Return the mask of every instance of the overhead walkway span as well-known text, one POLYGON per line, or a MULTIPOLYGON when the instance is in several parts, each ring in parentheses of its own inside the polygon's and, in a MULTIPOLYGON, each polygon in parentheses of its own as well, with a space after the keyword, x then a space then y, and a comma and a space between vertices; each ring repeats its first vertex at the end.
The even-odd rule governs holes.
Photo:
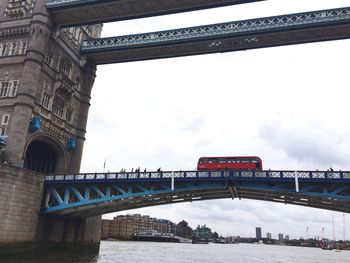
POLYGON ((86 55, 89 59, 94 61, 98 64, 105 64, 174 57, 203 54, 234 51, 277 46, 323 41, 345 39, 350 38, 350 7, 284 15, 209 25, 163 31, 148 33, 121 36, 97 39, 89 39, 83 42, 81 49, 81 53, 86 55))
POLYGON ((81 25, 104 22, 125 20, 146 17, 169 14, 190 11, 231 5, 242 4, 251 2, 264 1, 262 0, 140 0, 59 0, 48 0, 46 6, 52 15, 56 24, 62 27, 77 25, 81 25))

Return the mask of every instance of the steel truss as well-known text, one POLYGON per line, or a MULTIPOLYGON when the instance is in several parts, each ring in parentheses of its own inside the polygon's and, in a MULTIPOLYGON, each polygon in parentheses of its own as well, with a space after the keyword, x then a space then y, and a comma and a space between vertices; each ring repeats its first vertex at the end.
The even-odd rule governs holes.
POLYGON ((289 28, 321 25, 326 23, 339 22, 350 23, 350 7, 348 8, 343 8, 317 11, 287 15, 269 17, 232 22, 209 25, 186 28, 148 33, 106 38, 90 39, 83 42, 82 51, 95 50, 100 49, 134 47, 153 44, 152 45, 172 42, 187 41, 195 41, 203 38, 218 37, 224 37, 227 35, 249 33, 259 33, 265 30, 285 30, 289 28))
POLYGON ((45 193, 42 213, 50 215, 61 215, 85 217, 136 208, 175 203, 227 198, 250 199, 276 202, 320 208, 337 211, 350 212, 350 172, 289 171, 177 171, 172 172, 128 173, 103 173, 47 176, 45 193))
POLYGON ((184 1, 174 0, 100 0, 47 0, 46 8, 50 11, 56 24, 60 26, 67 26, 102 23, 103 22, 116 21, 161 15, 211 8, 231 5, 242 4, 252 2, 263 1, 261 0, 188 0, 184 1))
POLYGON ((98 64, 116 63, 132 61, 202 54, 233 51, 266 47, 323 41, 350 38, 350 7, 332 9, 278 16, 269 17, 202 26, 163 31, 96 39, 88 39, 83 42, 80 52, 98 64))

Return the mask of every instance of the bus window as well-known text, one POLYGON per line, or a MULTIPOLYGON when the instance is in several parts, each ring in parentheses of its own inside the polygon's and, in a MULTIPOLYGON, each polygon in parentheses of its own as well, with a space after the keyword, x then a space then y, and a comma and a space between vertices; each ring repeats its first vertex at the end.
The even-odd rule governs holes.
POLYGON ((217 158, 210 158, 209 160, 208 158, 208 163, 217 163, 217 158))
POLYGON ((224 158, 218 158, 218 162, 221 163, 226 163, 226 159, 224 158))
POLYGON ((199 163, 208 163, 208 158, 200 158, 199 163))

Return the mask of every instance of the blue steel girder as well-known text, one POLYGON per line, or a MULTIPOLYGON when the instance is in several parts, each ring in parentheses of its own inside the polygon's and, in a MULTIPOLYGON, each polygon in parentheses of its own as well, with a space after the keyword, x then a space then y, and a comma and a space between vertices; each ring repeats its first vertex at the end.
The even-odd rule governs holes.
POLYGON ((227 198, 251 199, 286 203, 346 212, 350 212, 350 172, 318 171, 176 171, 172 172, 122 173, 102 173, 47 176, 45 181, 46 187, 46 197, 44 201, 42 212, 46 214, 77 216, 81 217, 107 213, 143 207, 182 202, 227 198), (170 188, 172 179, 175 186, 174 191, 170 188))
POLYGON ((46 6, 52 15, 56 24, 60 26, 72 26, 106 22, 113 21, 118 21, 146 17, 176 13, 224 6, 248 3, 251 2, 263 1, 261 0, 189 0, 185 1, 175 0, 141 0, 143 1, 135 0, 48 0, 46 6))
POLYGON ((88 39, 84 41, 80 52, 89 58, 99 64, 114 63, 181 56, 233 51, 266 47, 322 41, 341 39, 345 39, 350 37, 350 7, 316 11, 253 19, 217 24, 170 30, 105 38, 93 39, 88 39))

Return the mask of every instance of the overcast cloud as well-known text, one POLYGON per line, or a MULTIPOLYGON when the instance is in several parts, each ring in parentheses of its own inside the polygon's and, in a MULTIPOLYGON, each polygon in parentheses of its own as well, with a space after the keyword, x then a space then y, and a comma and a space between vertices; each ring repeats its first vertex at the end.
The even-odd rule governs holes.
MULTIPOLYGON (((325 169, 329 168, 349 170, 350 148, 349 93, 349 82, 350 40, 338 41, 260 49, 256 50, 99 66, 93 91, 82 166, 82 171, 92 172, 103 171, 103 165, 106 158, 106 171, 119 171, 122 167, 128 170, 139 166, 152 171, 160 166, 165 170, 194 170, 199 156, 256 155, 262 157, 264 168, 292 170, 325 169)), ((153 207, 123 212, 117 214, 140 213, 177 222, 184 219, 194 228, 198 224, 205 224, 221 234, 232 234, 244 236, 255 236, 255 226, 262 226, 263 233, 271 232, 275 238, 279 232, 298 238, 306 235, 305 230, 309 226, 309 236, 321 236, 321 229, 325 227, 325 236, 332 238, 331 218, 334 214, 337 238, 342 238, 342 214, 324 210, 296 206, 244 200, 218 200, 153 207)), ((119 35, 230 21, 258 17, 347 6, 350 1, 324 0, 270 0, 263 2, 167 16, 106 24, 103 32, 105 36, 119 35)), ((350 227, 347 227, 347 237, 350 238, 350 227)), ((116 214, 110 214, 103 217, 111 218, 116 214)), ((350 217, 346 215, 347 223, 350 217)))

